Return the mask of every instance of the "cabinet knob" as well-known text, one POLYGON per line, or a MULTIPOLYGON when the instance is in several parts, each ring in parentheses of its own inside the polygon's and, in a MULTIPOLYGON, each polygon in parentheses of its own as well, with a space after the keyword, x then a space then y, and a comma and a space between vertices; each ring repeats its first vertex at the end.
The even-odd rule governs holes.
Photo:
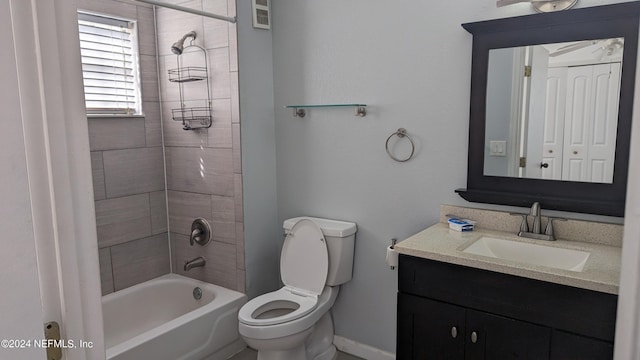
POLYGON ((453 339, 457 338, 458 333, 456 325, 455 327, 454 325, 451 329, 451 335, 453 339))
POLYGON ((476 332, 474 330, 471 334, 471 342, 475 344, 477 342, 478 338, 478 336, 476 332))

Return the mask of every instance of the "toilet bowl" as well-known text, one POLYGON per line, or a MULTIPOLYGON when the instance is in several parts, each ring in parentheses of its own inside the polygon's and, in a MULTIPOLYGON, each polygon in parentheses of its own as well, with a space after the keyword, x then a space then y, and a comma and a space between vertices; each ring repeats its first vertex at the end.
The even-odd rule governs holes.
POLYGON ((336 351, 332 343, 334 334, 330 309, 334 304, 339 292, 339 285, 351 279, 353 259, 353 250, 356 228, 354 223, 307 217, 300 217, 285 221, 284 226, 287 235, 284 242, 281 257, 281 277, 285 286, 276 291, 259 296, 246 303, 239 311, 239 332, 248 345, 258 351, 258 360, 329 360, 334 358, 336 351))

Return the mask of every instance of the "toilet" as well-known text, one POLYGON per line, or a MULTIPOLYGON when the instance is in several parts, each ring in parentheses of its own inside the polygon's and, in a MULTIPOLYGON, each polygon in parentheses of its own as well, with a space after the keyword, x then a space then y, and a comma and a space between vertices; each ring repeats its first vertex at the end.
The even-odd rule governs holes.
POLYGON ((245 304, 239 311, 239 332, 247 344, 258 351, 258 360, 330 360, 336 357, 336 349, 333 344, 334 328, 330 310, 338 296, 339 286, 352 278, 355 233, 357 230, 356 223, 309 217, 297 217, 284 221, 283 225, 286 235, 281 252, 280 269, 283 287, 279 290, 256 297, 245 304))

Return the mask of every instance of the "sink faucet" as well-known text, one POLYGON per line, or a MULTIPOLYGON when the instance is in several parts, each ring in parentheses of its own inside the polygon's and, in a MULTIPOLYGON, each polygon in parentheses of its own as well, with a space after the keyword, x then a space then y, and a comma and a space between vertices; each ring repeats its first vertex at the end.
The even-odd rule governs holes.
POLYGON ((521 215, 523 218, 520 230, 517 235, 522 237, 541 240, 554 241, 556 240, 554 235, 553 222, 555 220, 567 220, 549 217, 543 234, 541 230, 541 207, 539 202, 534 202, 531 207, 529 216, 533 216, 533 224, 530 232, 529 230, 528 223, 528 216, 525 214, 512 214, 515 215, 521 215))
POLYGON ((196 267, 204 267, 206 263, 206 259, 201 256, 196 258, 189 261, 185 261, 184 266, 184 271, 188 271, 196 267))

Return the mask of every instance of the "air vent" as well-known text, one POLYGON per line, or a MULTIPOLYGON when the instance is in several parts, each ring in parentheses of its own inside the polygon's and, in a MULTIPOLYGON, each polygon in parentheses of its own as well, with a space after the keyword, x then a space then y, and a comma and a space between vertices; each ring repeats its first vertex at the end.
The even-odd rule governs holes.
POLYGON ((270 11, 269 0, 252 0, 253 18, 253 27, 263 29, 270 29, 270 11))

